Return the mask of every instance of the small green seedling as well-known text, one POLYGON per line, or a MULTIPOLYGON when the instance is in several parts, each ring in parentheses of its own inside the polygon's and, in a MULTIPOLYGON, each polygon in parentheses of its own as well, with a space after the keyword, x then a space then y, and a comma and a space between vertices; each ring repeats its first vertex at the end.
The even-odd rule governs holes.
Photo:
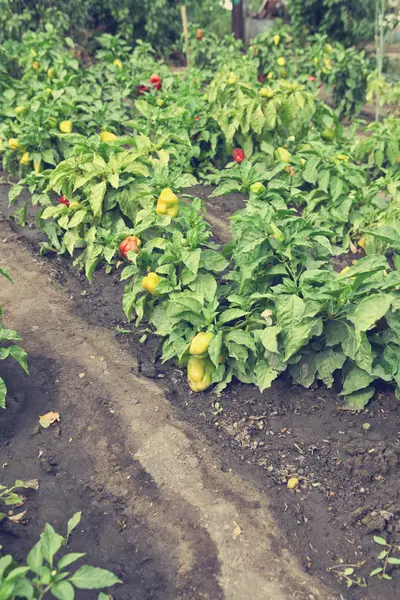
POLYGON ((383 561, 383 565, 374 569, 370 574, 371 577, 376 576, 380 579, 384 579, 391 580, 392 578, 387 572, 389 565, 398 566, 400 565, 400 557, 393 556, 394 553, 400 553, 400 546, 398 545, 390 544, 383 538, 379 536, 374 536, 373 538, 376 544, 384 547, 384 548, 377 557, 378 560, 383 561))

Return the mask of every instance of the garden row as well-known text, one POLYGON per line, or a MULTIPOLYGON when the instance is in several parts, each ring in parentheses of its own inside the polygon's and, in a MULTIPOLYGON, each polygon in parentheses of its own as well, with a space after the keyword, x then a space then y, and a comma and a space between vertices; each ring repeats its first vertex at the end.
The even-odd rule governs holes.
MULTIPOLYGON (((395 386, 400 397, 400 316, 399 120, 393 118, 366 128, 367 135, 360 143, 355 137, 357 122, 346 133, 335 112, 316 97, 320 84, 332 85, 339 114, 348 115, 361 108, 369 63, 360 54, 318 37, 302 49, 297 48, 288 28, 262 35, 245 54, 228 38, 213 55, 202 45, 207 36, 197 36, 196 68, 175 75, 165 64, 157 63, 149 46, 141 44, 132 51, 119 37, 102 36, 96 60, 83 68, 72 39, 61 41, 50 25, 43 32, 27 34, 18 49, 3 48, 0 109, 4 167, 22 178, 9 192, 12 203, 26 186, 38 208, 37 222, 49 239, 42 250, 70 254, 91 280, 94 270, 102 263, 108 272, 127 263, 120 278, 126 282, 123 305, 127 318, 150 323, 152 333, 161 338, 161 360, 188 364, 188 379, 193 390, 200 391, 215 383, 219 393, 233 378, 265 389, 286 370, 296 383, 309 387, 319 380, 329 386, 339 382, 348 409, 362 409, 374 394, 374 383, 382 380, 395 386), (246 208, 231 216, 232 241, 222 248, 216 244, 201 201, 182 192, 199 180, 217 185, 215 196, 240 191, 247 195, 246 208), (334 270, 333 259, 350 251, 355 261, 339 273, 334 270), (231 48, 231 59, 227 61, 222 49, 231 48)), ((26 205, 16 216, 21 224, 26 219, 26 205)))

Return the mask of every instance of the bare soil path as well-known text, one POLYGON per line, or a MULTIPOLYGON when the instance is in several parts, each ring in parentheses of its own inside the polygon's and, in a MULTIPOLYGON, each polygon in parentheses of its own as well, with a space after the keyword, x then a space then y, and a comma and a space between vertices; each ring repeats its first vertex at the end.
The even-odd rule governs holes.
MULTIPOLYGON (((26 505, 29 520, 26 527, 13 525, 1 530, 1 543, 18 557, 22 557, 48 519, 58 530, 64 530, 66 521, 76 510, 83 510, 84 519, 70 547, 88 552, 88 562, 109 568, 120 574, 125 583, 112 593, 116 600, 140 599, 187 600, 269 600, 328 600, 333 597, 316 579, 305 573, 290 550, 271 513, 268 498, 253 481, 224 466, 217 448, 190 425, 184 421, 156 383, 137 375, 137 362, 116 341, 113 331, 90 324, 79 315, 76 302, 60 284, 52 262, 34 256, 5 221, 0 223, 0 266, 8 268, 15 285, 1 281, 1 300, 6 309, 5 324, 21 332, 30 358, 31 378, 22 374, 15 365, 7 361, 0 365, 0 374, 5 378, 10 390, 7 410, 0 416, 0 449, 1 479, 10 484, 13 479, 38 477, 41 488, 31 494, 26 505), (37 434, 38 416, 50 410, 60 411, 61 423, 37 434)), ((82 598, 92 598, 91 593, 83 593, 82 598)))

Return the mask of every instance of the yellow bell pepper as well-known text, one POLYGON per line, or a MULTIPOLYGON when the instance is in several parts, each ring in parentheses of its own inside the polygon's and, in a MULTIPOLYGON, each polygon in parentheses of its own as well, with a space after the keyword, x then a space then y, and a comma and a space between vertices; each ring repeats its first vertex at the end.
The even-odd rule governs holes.
POLYGON ((273 42, 276 47, 279 44, 280 40, 281 39, 279 34, 277 34, 273 36, 273 42))
POLYGON ((143 278, 142 283, 142 288, 146 290, 149 293, 154 296, 158 295, 157 289, 156 289, 162 279, 159 275, 154 272, 149 272, 148 275, 143 278))
POLYGON ((205 390, 212 385, 212 377, 215 367, 209 357, 190 356, 187 369, 189 387, 195 392, 200 392, 205 390))
POLYGON ((208 331, 206 332, 201 332, 195 335, 192 340, 189 349, 190 355, 204 356, 206 355, 211 341, 214 336, 214 334, 208 331))
POLYGON ((39 61, 35 60, 32 64, 32 68, 36 71, 38 71, 40 69, 40 65, 39 61))
POLYGON ((56 74, 55 71, 54 67, 50 67, 47 72, 47 75, 50 80, 54 79, 56 74))
POLYGON ((277 64, 282 67, 286 65, 286 61, 284 57, 279 57, 277 60, 277 64))
POLYGON ((362 236, 358 241, 358 246, 364 250, 365 248, 365 236, 362 236))
POLYGON ((20 164, 26 166, 30 164, 30 159, 29 154, 28 152, 24 152, 21 157, 20 160, 20 164))
POLYGON ((59 128, 62 133, 64 133, 68 134, 72 132, 72 123, 70 120, 66 120, 61 122, 60 121, 59 128))
POLYGON ((173 192, 170 188, 166 188, 162 190, 157 202, 156 212, 157 214, 166 215, 173 217, 177 216, 179 212, 179 198, 173 192))
POLYGON ((15 114, 18 115, 23 114, 27 108, 25 105, 20 105, 15 108, 15 114))
POLYGON ((230 74, 227 82, 229 85, 233 85, 236 84, 238 78, 236 74, 234 72, 230 72, 230 74))
POLYGON ((274 73, 273 72, 269 72, 267 75, 267 80, 272 80, 274 76, 274 73))
POLYGON ((40 161, 34 161, 34 170, 35 174, 39 174, 41 165, 40 161))
POLYGON ((108 142, 112 142, 118 139, 116 135, 114 133, 107 131, 105 131, 100 134, 100 136, 102 141, 108 143, 108 142))
POLYGON ((18 139, 16 138, 10 138, 8 141, 8 145, 11 150, 16 150, 20 149, 20 144, 18 139))
POLYGON ((123 68, 123 64, 121 60, 119 59, 115 59, 113 62, 114 66, 115 66, 120 69, 122 69, 123 68))
POLYGON ((45 91, 46 96, 49 97, 52 93, 52 89, 50 88, 46 88, 45 91))
POLYGON ((275 157, 278 161, 283 162, 289 162, 291 157, 291 155, 289 151, 282 147, 278 147, 278 148, 275 152, 275 157))

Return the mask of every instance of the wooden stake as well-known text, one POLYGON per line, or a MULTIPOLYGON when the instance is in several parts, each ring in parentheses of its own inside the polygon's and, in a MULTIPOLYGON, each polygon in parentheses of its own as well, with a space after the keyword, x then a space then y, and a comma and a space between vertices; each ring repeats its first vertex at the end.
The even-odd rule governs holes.
POLYGON ((189 37, 188 26, 187 15, 186 6, 181 6, 181 13, 183 29, 185 41, 185 43, 187 67, 189 67, 189 37))

